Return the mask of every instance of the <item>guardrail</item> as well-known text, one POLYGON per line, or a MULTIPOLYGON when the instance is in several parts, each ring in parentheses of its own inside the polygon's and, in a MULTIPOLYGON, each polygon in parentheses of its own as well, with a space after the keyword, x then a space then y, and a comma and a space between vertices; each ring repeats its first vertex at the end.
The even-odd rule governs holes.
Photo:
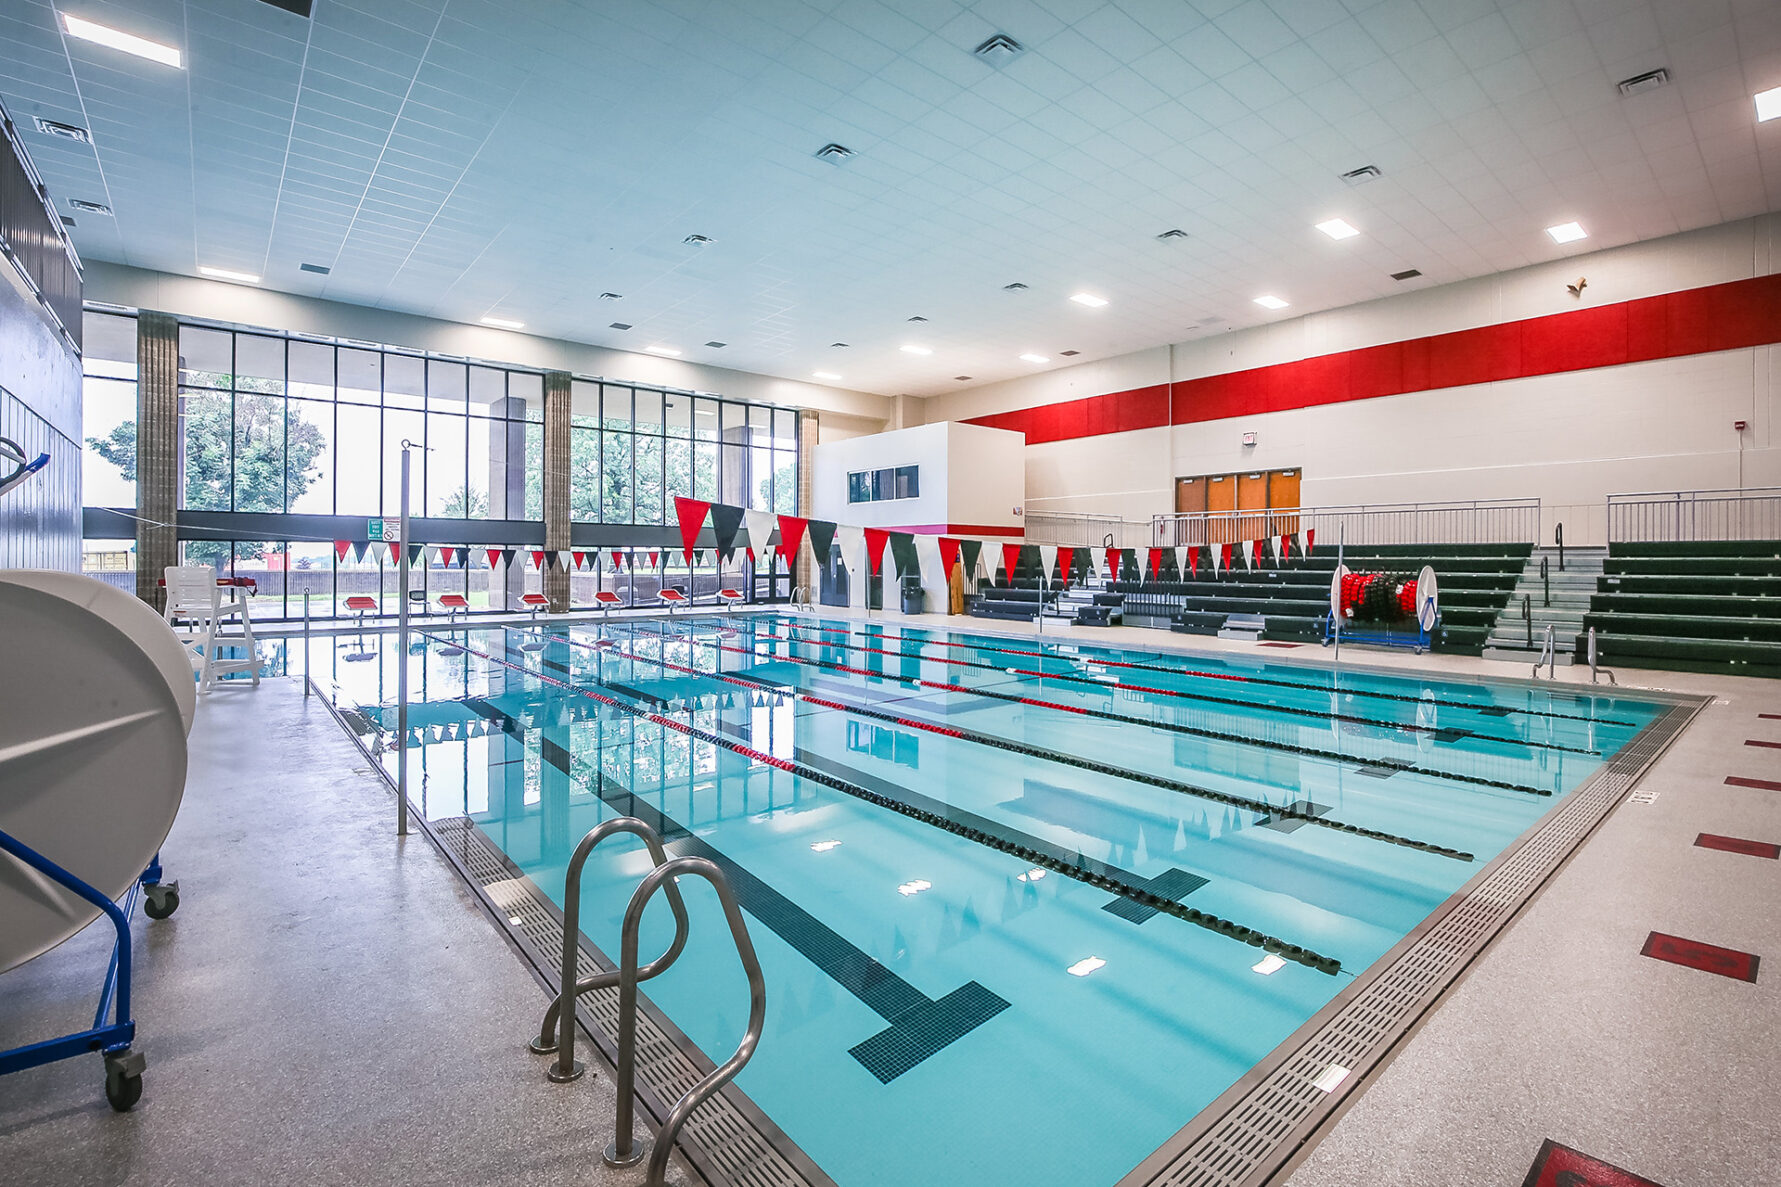
POLYGON ((1540 533, 1541 504, 1538 498, 1520 499, 1281 508, 1161 515, 1152 518, 1150 545, 1169 547, 1233 543, 1312 530, 1326 544, 1377 545, 1430 543, 1451 544, 1536 544, 1540 533))
POLYGON ((1781 487, 1636 493, 1607 496, 1608 542, 1681 542, 1701 540, 1781 540, 1781 487))
POLYGON ((1134 548, 1150 545, 1151 525, 1143 521, 1125 520, 1117 516, 1042 512, 1028 512, 1024 522, 1026 543, 1074 546, 1134 548))

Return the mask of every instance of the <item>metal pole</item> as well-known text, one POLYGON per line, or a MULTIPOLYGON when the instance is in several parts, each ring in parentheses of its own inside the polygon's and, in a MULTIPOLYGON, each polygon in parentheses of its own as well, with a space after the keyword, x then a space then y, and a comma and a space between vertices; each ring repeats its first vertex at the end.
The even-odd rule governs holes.
POLYGON ((411 454, 409 441, 404 440, 402 444, 400 502, 400 526, 397 547, 399 554, 399 614, 397 743, 398 747, 398 836, 408 835, 408 694, 409 641, 410 637, 409 593, 410 575, 407 544, 409 534, 411 454))
MULTIPOLYGON (((1340 610, 1341 597, 1338 597, 1336 606, 1331 608, 1334 621, 1334 649, 1333 662, 1339 665, 1342 616, 1340 610)), ((1338 562, 1336 571, 1339 589, 1340 576, 1343 570, 1345 545, 1345 518, 1339 525, 1338 562)))
POLYGON ((304 660, 304 688, 303 693, 306 698, 311 695, 310 683, 311 679, 310 656, 310 591, 306 589, 303 596, 303 638, 304 660))

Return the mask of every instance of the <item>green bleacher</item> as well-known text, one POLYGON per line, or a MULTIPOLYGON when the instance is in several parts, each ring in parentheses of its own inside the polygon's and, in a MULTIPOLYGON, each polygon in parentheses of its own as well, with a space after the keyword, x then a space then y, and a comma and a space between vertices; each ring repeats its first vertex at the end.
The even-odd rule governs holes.
POLYGON ((1599 588, 1591 602, 1577 646, 1579 661, 1587 661, 1587 629, 1596 629, 1599 664, 1771 677, 1781 675, 1781 540, 1612 543, 1599 588))

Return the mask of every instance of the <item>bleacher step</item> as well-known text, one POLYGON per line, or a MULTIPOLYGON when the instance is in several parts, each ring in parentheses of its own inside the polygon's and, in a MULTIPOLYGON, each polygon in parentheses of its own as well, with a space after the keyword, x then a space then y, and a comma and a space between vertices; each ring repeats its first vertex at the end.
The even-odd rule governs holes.
POLYGON ((1266 627, 1264 616, 1254 614, 1232 614, 1227 616, 1222 627, 1217 633, 1218 638, 1255 642, 1266 627))

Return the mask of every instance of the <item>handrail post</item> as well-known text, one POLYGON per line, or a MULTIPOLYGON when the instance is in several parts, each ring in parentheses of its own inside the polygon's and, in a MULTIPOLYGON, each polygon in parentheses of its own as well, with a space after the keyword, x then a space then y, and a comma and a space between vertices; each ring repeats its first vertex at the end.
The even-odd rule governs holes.
POLYGON ((1523 603, 1523 615, 1526 634, 1526 646, 1531 649, 1533 645, 1533 638, 1531 622, 1531 600, 1529 595, 1524 594, 1523 603))
POLYGON ((1540 564, 1540 573, 1544 588, 1544 600, 1542 604, 1546 607, 1550 607, 1550 578, 1548 568, 1548 557, 1542 556, 1540 564))
POLYGON ((1564 557, 1564 549, 1563 526, 1561 522, 1555 525, 1555 540, 1558 550, 1558 569, 1563 572, 1565 568, 1564 557))
POLYGON ((311 696, 311 684, 312 674, 311 670, 310 637, 311 624, 310 617, 310 591, 306 588, 303 595, 303 637, 304 683, 303 694, 305 698, 311 696))
POLYGON ((1545 630, 1545 638, 1544 649, 1547 660, 1549 681, 1555 679, 1556 651, 1553 624, 1547 623, 1545 630))
POLYGON ((650 871, 640 883, 625 911, 621 936, 617 1108, 614 1140, 602 1156, 607 1165, 620 1168, 635 1165, 644 1156, 641 1148, 633 1143, 637 990, 640 975, 637 958, 641 918, 648 901, 662 884, 689 874, 704 878, 718 895, 749 984, 751 1008, 744 1036, 735 1053, 681 1096, 658 1132, 645 1179, 645 1187, 664 1187, 667 1164, 677 1134, 695 1108, 731 1080, 752 1057, 764 1028, 766 1006, 765 979, 741 912, 725 875, 715 863, 702 857, 681 856, 650 871))

